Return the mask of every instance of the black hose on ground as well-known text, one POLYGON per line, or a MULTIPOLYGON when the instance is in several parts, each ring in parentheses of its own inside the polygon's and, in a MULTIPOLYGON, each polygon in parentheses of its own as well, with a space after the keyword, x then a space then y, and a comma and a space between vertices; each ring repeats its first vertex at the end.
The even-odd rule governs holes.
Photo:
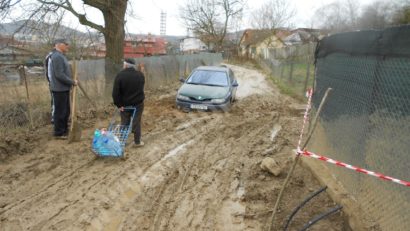
POLYGON ((327 186, 326 186, 322 188, 308 196, 305 200, 294 209, 291 214, 287 220, 285 225, 283 231, 286 231, 291 221, 298 211, 308 202, 313 198, 319 194, 327 189, 327 186))
POLYGON ((336 212, 342 208, 344 206, 339 205, 329 210, 328 211, 317 216, 313 219, 308 222, 300 231, 305 231, 311 226, 320 220, 336 212))

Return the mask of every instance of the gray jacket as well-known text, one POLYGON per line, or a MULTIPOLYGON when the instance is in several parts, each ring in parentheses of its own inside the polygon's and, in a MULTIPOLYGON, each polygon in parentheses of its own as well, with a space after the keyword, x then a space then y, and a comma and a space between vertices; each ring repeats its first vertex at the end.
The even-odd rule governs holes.
POLYGON ((48 65, 48 72, 50 83, 50 87, 51 91, 58 92, 60 92, 69 91, 74 84, 74 82, 72 78, 71 77, 71 70, 67 59, 61 52, 57 51, 56 51, 54 52, 53 52, 49 60, 48 65))

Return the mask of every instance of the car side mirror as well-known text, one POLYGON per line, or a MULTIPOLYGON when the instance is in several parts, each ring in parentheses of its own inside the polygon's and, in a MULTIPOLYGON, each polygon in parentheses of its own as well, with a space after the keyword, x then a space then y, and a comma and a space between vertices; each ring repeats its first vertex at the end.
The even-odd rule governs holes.
POLYGON ((182 77, 180 77, 179 80, 181 83, 185 83, 186 80, 182 77))
POLYGON ((232 84, 232 87, 238 87, 239 85, 237 81, 235 79, 232 84))

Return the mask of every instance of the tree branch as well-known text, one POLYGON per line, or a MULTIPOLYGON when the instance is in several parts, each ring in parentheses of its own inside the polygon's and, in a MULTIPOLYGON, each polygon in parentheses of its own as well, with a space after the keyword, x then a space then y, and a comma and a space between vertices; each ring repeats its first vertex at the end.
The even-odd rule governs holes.
POLYGON ((83 3, 86 5, 88 5, 96 8, 102 10, 100 11, 107 10, 108 10, 109 6, 106 1, 96 0, 83 0, 83 3))
MULTIPOLYGON (((83 25, 88 26, 96 30, 102 32, 100 33, 105 33, 105 28, 102 26, 97 24, 90 21, 86 18, 86 14, 81 14, 74 10, 74 9, 69 1, 67 0, 61 3, 53 2, 54 1, 36 0, 39 2, 46 5, 51 5, 56 6, 60 8, 62 8, 70 12, 75 16, 78 18, 79 22, 83 25)), ((84 2, 85 5, 86 0, 84 2)))

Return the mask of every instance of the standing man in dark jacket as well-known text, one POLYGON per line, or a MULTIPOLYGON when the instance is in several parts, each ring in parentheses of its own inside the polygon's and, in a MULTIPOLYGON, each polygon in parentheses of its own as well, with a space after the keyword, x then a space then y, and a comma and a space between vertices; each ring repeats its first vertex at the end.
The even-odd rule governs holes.
POLYGON ((54 43, 56 51, 51 54, 48 61, 48 74, 50 82, 50 89, 52 93, 54 108, 53 121, 54 119, 54 136, 57 138, 66 139, 68 134, 68 121, 70 114, 70 99, 69 94, 70 90, 73 86, 77 85, 77 81, 75 81, 70 77, 72 76, 69 64, 67 59, 64 54, 68 51, 68 42, 64 39, 56 39, 54 43))
POLYGON ((141 120, 144 107, 144 101, 145 97, 144 92, 145 79, 144 74, 136 69, 135 65, 135 61, 132 59, 125 59, 123 66, 124 69, 118 73, 115 79, 114 84, 112 95, 114 103, 121 111, 121 120, 123 125, 127 125, 130 123, 132 112, 124 110, 124 107, 128 107, 130 106, 136 108, 136 114, 133 120, 132 129, 134 136, 134 141, 136 148, 144 145, 141 139, 141 120))

